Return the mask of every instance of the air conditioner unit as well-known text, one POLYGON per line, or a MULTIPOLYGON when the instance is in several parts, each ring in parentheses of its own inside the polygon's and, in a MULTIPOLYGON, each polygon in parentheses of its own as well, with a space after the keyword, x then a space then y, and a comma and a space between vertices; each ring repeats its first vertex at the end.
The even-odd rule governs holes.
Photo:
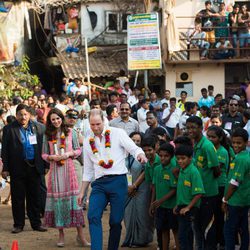
POLYGON ((192 73, 189 71, 184 71, 180 72, 176 72, 176 82, 180 83, 185 82, 192 82, 192 73))

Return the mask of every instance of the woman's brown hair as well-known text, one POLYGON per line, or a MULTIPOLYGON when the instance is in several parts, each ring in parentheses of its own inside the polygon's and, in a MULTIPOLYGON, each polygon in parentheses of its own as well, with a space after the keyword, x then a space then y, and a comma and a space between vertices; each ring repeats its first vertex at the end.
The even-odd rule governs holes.
POLYGON ((62 120, 61 128, 61 132, 62 132, 67 136, 69 132, 69 129, 65 123, 65 119, 63 114, 59 109, 55 108, 54 108, 50 110, 47 116, 46 126, 46 130, 45 133, 47 137, 48 140, 51 140, 53 135, 56 135, 57 131, 57 130, 53 125, 50 118, 52 114, 55 114, 59 116, 62 120))

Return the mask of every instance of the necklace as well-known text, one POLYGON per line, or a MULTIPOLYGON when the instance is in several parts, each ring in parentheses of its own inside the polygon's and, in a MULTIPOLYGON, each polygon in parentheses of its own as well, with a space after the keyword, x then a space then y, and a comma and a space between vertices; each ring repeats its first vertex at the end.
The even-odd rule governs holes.
POLYGON ((98 163, 98 165, 106 169, 108 169, 112 167, 113 165, 113 161, 114 160, 110 159, 110 150, 111 146, 110 135, 110 130, 106 130, 104 134, 105 136, 105 150, 107 151, 109 160, 107 164, 103 159, 99 159, 99 157, 99 153, 97 148, 96 147, 95 140, 92 136, 89 140, 89 143, 92 151, 93 153, 99 160, 98 163))

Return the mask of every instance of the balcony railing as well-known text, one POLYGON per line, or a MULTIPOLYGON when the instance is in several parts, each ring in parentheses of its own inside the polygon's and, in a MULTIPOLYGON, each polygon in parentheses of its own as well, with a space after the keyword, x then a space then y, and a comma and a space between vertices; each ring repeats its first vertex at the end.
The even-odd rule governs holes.
MULTIPOLYGON (((219 62, 226 62, 230 63, 239 62, 249 62, 250 54, 250 43, 246 44, 244 47, 240 46, 240 38, 238 34, 235 38, 231 32, 232 27, 228 26, 213 26, 208 28, 213 29, 215 34, 217 29, 226 29, 229 36, 215 36, 215 43, 209 42, 207 38, 207 32, 205 28, 201 28, 201 33, 197 36, 190 36, 195 29, 195 24, 190 27, 178 27, 180 44, 181 49, 177 52, 172 53, 167 55, 167 63, 186 63, 187 61, 190 63, 209 63, 218 61, 219 62), (225 39, 226 43, 230 42, 229 46, 225 48, 220 47, 216 46, 217 42, 220 42, 220 39, 225 39)), ((189 19, 195 20, 195 16, 178 16, 177 19, 189 19)), ((233 27, 233 29, 241 29, 241 27, 233 27)))

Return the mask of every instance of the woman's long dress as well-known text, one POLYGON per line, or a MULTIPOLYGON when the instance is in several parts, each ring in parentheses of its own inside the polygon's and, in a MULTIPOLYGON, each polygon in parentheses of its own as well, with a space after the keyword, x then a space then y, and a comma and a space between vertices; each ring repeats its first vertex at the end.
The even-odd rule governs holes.
MULTIPOLYGON (((125 211, 124 221, 126 229, 126 234, 125 239, 123 243, 124 246, 144 246, 148 244, 153 241, 153 233, 154 229, 153 224, 154 226, 153 219, 149 215, 148 210, 149 212, 150 200, 150 184, 144 181, 143 181, 139 187, 136 196, 128 199, 125 211)), ((126 160, 127 166, 132 176, 132 182, 133 184, 143 171, 143 166, 130 155, 126 160)))
MULTIPOLYGON (((75 171, 73 160, 70 158, 65 161, 65 163, 63 166, 59 166, 54 162, 50 162, 50 170, 48 174, 48 183, 46 203, 44 219, 44 224, 48 227, 52 227, 60 229, 70 227, 75 227, 82 226, 84 223, 82 208, 78 206, 77 202, 77 198, 79 193, 77 177, 75 171)), ((78 141, 76 132, 71 129, 65 141, 65 152, 69 152, 73 151, 75 158, 80 155, 81 151, 78 141)), ((46 136, 43 145, 43 152, 42 156, 45 161, 49 155, 55 154, 53 144, 51 141, 47 141, 46 136)), ((58 152, 60 152, 60 137, 58 134, 57 144, 58 152)))

